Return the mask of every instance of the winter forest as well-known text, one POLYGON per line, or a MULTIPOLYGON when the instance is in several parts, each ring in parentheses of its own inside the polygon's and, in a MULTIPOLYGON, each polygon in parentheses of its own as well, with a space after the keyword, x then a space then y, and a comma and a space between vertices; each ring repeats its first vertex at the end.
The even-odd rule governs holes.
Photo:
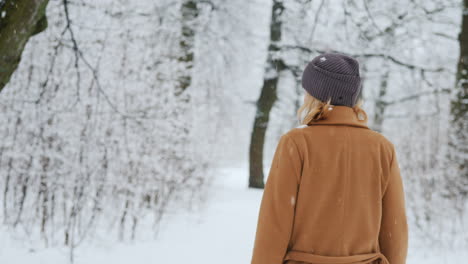
POLYGON ((405 188, 410 234, 409 263, 465 263, 468 251, 468 0, 235 0, 137 0, 0 0, 0 246, 0 264, 47 263, 211 263, 249 263, 262 191, 279 137, 299 124, 295 113, 302 103, 301 74, 306 64, 318 54, 329 51, 345 53, 358 59, 363 80, 362 100, 369 119, 369 127, 383 134, 395 144, 405 188))

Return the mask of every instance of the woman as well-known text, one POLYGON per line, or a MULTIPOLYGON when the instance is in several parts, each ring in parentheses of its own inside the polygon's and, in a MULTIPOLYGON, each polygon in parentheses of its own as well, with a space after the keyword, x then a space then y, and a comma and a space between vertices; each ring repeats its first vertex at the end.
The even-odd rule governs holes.
POLYGON ((297 112, 303 126, 290 130, 280 138, 266 183, 261 203, 251 264, 295 264, 304 263, 325 264, 366 263, 405 264, 408 244, 408 231, 403 184, 393 144, 380 134, 369 129, 366 124, 367 117, 364 111, 356 103, 361 86, 358 61, 348 56, 336 53, 327 53, 316 57, 307 65, 302 76, 302 86, 306 91, 303 105, 297 112))

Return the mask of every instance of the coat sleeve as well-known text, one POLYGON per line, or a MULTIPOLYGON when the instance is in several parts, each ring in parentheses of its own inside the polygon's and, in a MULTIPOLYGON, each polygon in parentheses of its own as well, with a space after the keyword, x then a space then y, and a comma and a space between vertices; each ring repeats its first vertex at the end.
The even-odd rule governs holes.
POLYGON ((280 139, 274 155, 272 163, 265 186, 260 207, 254 244, 251 264, 282 264, 284 256, 287 252, 293 225, 297 193, 301 175, 302 167, 302 160, 296 144, 286 133, 280 139))
POLYGON ((407 218, 405 210, 405 201, 403 184, 394 148, 392 146, 392 162, 391 160, 387 183, 384 192, 382 200, 382 214, 381 227, 379 237, 379 242, 381 251, 389 261, 390 264, 405 264, 407 255, 408 245, 408 229, 407 218))

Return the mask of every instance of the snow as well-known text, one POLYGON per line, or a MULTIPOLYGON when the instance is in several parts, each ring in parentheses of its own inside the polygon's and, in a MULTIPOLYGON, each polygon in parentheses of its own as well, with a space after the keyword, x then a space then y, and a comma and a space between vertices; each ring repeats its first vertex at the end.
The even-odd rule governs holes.
MULTIPOLYGON (((245 177, 247 170, 234 169, 222 171, 218 181, 213 184, 213 193, 210 200, 202 212, 181 214, 169 217, 165 219, 161 233, 156 241, 145 241, 132 244, 117 244, 109 246, 94 247, 84 246, 76 250, 75 264, 111 263, 117 264, 130 263, 134 264, 143 263, 219 263, 219 259, 223 259, 223 263, 248 263, 253 242, 259 204, 262 190, 247 190, 247 178, 245 177)), ((0 245, 0 264, 25 264, 29 263, 50 264, 68 263, 68 249, 47 249, 33 250, 26 248, 18 242, 10 243, 3 241, 0 245)))
MULTIPOLYGON (((155 241, 139 241, 132 243, 118 243, 110 245, 91 246, 85 245, 76 250, 75 264, 94 264, 111 263, 116 264, 177 263, 229 264, 250 263, 259 206, 263 190, 247 188, 247 166, 240 167, 221 169, 215 182, 210 197, 202 211, 172 215, 165 219, 160 236, 155 241)), ((69 263, 69 251, 65 248, 30 248, 11 238, 7 239, 2 233, 0 244, 0 264, 56 264, 69 263)), ((407 264, 421 264, 466 263, 468 252, 462 249, 446 248, 423 248, 414 246, 417 241, 410 235, 410 246, 407 264)))

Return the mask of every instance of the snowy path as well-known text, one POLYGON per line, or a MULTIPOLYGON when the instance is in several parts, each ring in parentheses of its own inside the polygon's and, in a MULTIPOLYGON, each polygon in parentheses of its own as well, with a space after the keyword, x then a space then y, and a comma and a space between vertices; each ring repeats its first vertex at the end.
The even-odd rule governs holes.
MULTIPOLYGON (((158 240, 149 242, 136 242, 132 244, 118 244, 104 247, 82 248, 77 249, 75 263, 80 264, 101 264, 106 263, 121 264, 125 263, 138 264, 157 263, 180 264, 184 263, 203 264, 249 264, 250 260, 259 205, 262 194, 261 190, 246 189, 246 168, 235 168, 222 170, 215 185, 206 207, 201 213, 191 213, 168 218, 166 227, 161 232, 158 240)), ((63 264, 68 263, 68 252, 64 249, 42 249, 32 251, 19 245, 12 245, 0 240, 0 264, 63 264)), ((445 250, 418 250, 410 247, 408 264, 419 264, 468 263, 468 251, 457 250, 455 254, 445 250)))

